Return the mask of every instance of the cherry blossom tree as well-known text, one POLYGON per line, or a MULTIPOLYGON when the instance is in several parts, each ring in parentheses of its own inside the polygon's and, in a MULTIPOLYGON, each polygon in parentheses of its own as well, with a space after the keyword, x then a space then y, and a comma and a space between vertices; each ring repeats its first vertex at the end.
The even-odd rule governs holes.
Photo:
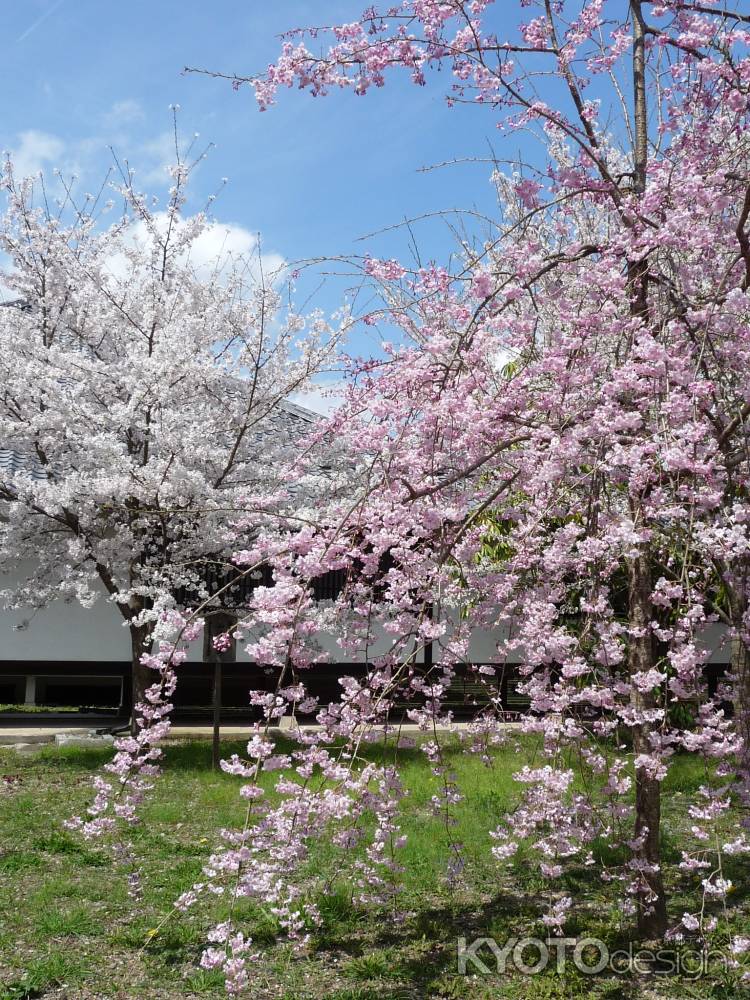
POLYGON ((261 251, 248 257, 221 251, 206 259, 205 247, 219 228, 206 212, 185 216, 188 180, 197 161, 185 162, 178 152, 168 199, 163 208, 137 190, 130 170, 104 185, 99 199, 81 197, 61 180, 62 197, 53 204, 38 180, 18 182, 8 162, 2 185, 9 198, 0 243, 10 262, 2 278, 17 306, 0 310, 0 444, 18 455, 15 470, 0 481, 2 570, 18 567, 26 576, 2 595, 7 604, 36 607, 66 597, 90 605, 103 590, 119 611, 131 635, 134 705, 141 701, 151 676, 141 657, 151 651, 154 622, 182 589, 199 601, 206 599, 205 574, 226 569, 228 527, 239 512, 283 510, 291 486, 283 471, 312 427, 309 416, 285 401, 332 361, 339 333, 314 315, 305 319, 284 305, 284 275, 271 271, 261 251), (125 204, 123 212, 111 222, 115 204, 101 205, 107 193, 125 204))
MULTIPOLYGON (((398 906, 400 850, 397 706, 403 701, 426 738, 419 743, 442 787, 432 806, 444 818, 452 881, 461 877, 462 854, 453 832, 453 811, 461 794, 443 757, 439 727, 452 721, 445 698, 477 625, 503 626, 496 663, 480 668, 490 696, 464 737, 466 751, 485 755, 508 735, 490 681, 512 652, 518 653, 531 710, 521 727, 541 740, 544 761, 518 770, 519 805, 491 834, 499 864, 530 842, 549 888, 545 925, 560 933, 573 901, 556 887, 568 864, 582 863, 597 871, 642 938, 714 932, 730 886, 723 859, 749 850, 746 834, 727 819, 732 792, 747 781, 748 658, 747 561, 748 280, 750 16, 717 3, 521 0, 519 30, 503 40, 494 0, 410 0, 350 24, 290 34, 278 61, 263 76, 231 78, 238 89, 249 83, 265 110, 283 87, 297 86, 320 96, 336 86, 363 94, 404 70, 421 86, 450 70, 449 102, 483 104, 503 134, 525 129, 541 141, 534 159, 495 171, 500 206, 492 238, 463 247, 459 268, 408 268, 394 260, 365 259, 360 266, 381 291, 381 306, 361 318, 388 336, 383 359, 353 363, 346 401, 327 426, 346 445, 359 471, 345 500, 335 497, 306 529, 259 526, 252 546, 237 545, 236 565, 272 564, 275 585, 257 590, 244 623, 250 655, 279 667, 278 690, 253 696, 266 715, 249 744, 247 758, 225 762, 226 770, 244 777, 249 820, 212 859, 203 882, 178 902, 187 908, 207 889, 263 900, 298 939, 316 917, 294 878, 315 836, 327 835, 338 848, 363 901, 398 906), (320 708, 321 733, 301 733, 294 755, 277 755, 268 731, 282 713, 312 710, 304 678, 322 656, 313 639, 334 612, 344 648, 368 655, 366 679, 342 678, 342 703, 320 708), (686 809, 691 826, 678 867, 696 886, 696 911, 670 915, 660 848, 661 788, 676 752, 703 756, 707 779, 686 809), (733 627, 733 721, 705 688, 703 630, 719 616, 733 627), (346 569, 348 584, 333 610, 315 606, 311 583, 330 569, 346 569), (377 767, 360 757, 362 743, 383 738, 394 763, 377 767), (293 765, 277 782, 278 802, 266 802, 257 775, 293 765), (378 629, 390 637, 387 651, 370 655, 378 629), (617 863, 601 862, 601 844, 615 850, 617 863)), ((229 923, 214 930, 202 964, 225 971, 230 991, 244 987, 251 942, 229 923)), ((115 766, 124 783, 139 776, 139 758, 125 747, 115 766)), ((116 816, 115 800, 104 793, 96 806, 94 834, 116 816)))

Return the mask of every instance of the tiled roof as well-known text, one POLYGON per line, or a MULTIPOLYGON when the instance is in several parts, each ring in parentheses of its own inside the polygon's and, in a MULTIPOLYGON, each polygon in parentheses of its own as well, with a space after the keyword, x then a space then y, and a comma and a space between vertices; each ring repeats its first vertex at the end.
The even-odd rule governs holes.
POLYGON ((31 311, 30 303, 22 299, 15 299, 0 302, 0 307, 9 307, 16 308, 22 311, 27 312, 31 311))
MULTIPOLYGON (((261 421, 263 427, 248 438, 261 447, 265 440, 276 445, 281 445, 282 449, 290 447, 320 419, 320 415, 291 401, 283 400, 268 414, 261 421)), ((30 475, 33 480, 42 481, 47 478, 48 473, 37 459, 13 449, 0 447, 0 480, 19 475, 30 475)), ((0 302, 0 307, 9 307, 28 312, 29 306, 22 298, 17 300, 0 302)), ((239 380, 231 390, 238 395, 242 394, 242 385, 239 380)))
MULTIPOLYGON (((284 400, 264 419, 265 428, 255 432, 254 439, 257 444, 261 444, 265 436, 271 435, 276 439, 276 443, 290 447, 320 419, 320 415, 297 404, 284 400)), ((0 448, 0 480, 19 475, 29 475, 33 480, 42 481, 47 478, 47 471, 37 459, 13 449, 0 448)), ((321 467, 321 472, 325 471, 325 467, 321 467)))
POLYGON ((0 448, 0 478, 7 476, 14 476, 20 474, 30 475, 32 479, 40 481, 46 479, 46 473, 38 461, 13 450, 0 448))

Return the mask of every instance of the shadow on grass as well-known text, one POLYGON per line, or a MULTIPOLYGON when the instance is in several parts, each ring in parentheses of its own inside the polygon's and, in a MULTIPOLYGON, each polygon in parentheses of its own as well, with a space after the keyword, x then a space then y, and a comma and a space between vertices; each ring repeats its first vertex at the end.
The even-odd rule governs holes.
POLYGON ((24 977, 6 986, 0 985, 0 1000, 35 1000, 47 994, 49 990, 65 983, 69 985, 81 981, 82 967, 77 958, 69 953, 51 952, 43 957, 30 961, 24 977))
POLYGON ((536 921, 540 901, 537 897, 501 893, 479 906, 449 902, 444 905, 424 906, 404 921, 383 919, 374 924, 369 917, 354 908, 344 888, 316 901, 324 924, 314 935, 315 953, 344 953, 353 957, 344 967, 346 975, 356 979, 395 979, 418 988, 432 982, 442 974, 456 972, 457 940, 462 937, 470 941, 477 937, 494 936, 499 940, 524 932, 536 921))
MULTIPOLYGON (((99 769, 111 760, 114 752, 111 747, 58 747, 46 746, 33 757, 24 762, 26 766, 43 765, 47 768, 74 771, 89 771, 99 769)), ((161 746, 164 751, 164 771, 212 772, 212 749, 209 737, 199 740, 169 741, 161 746)), ((361 747, 359 755, 363 760, 392 763, 396 754, 393 742, 384 745, 378 742, 361 747)), ((400 765, 425 764, 425 757, 418 748, 398 748, 397 759, 400 765)), ((227 758, 234 754, 242 757, 246 754, 247 740, 221 740, 222 757, 227 758)), ((275 743, 279 754, 291 754, 302 746, 294 740, 284 736, 276 736, 275 743)), ((448 744, 445 751, 449 756, 458 750, 458 746, 454 747, 448 744)), ((328 748, 333 755, 341 746, 334 744, 328 748)))

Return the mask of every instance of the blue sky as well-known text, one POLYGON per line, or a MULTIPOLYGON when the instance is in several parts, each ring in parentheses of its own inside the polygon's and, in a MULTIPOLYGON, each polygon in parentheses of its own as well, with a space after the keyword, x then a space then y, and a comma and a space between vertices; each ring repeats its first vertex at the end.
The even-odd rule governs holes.
MULTIPOLYGON (((366 4, 361 0, 127 0, 7 0, 0 7, 0 91, 3 95, 0 148, 13 150, 22 170, 76 169, 89 188, 111 162, 110 143, 136 167, 144 187, 154 191, 163 186, 163 164, 169 159, 171 120, 169 104, 180 104, 180 130, 217 145, 196 177, 196 204, 226 176, 230 182, 214 206, 219 221, 261 234, 264 248, 289 260, 364 252, 387 255, 405 252, 404 235, 392 235, 362 244, 357 238, 410 216, 442 209, 481 207, 491 211, 493 200, 488 164, 474 164, 420 173, 419 168, 457 157, 487 157, 489 141, 498 142, 491 113, 481 108, 447 109, 441 86, 414 87, 404 80, 361 99, 348 92, 320 100, 295 91, 281 93, 277 107, 260 114, 249 89, 234 93, 228 83, 180 73, 188 65, 248 74, 263 68, 278 52, 278 34, 292 26, 354 20, 366 4)), ((444 224, 427 223, 415 230, 424 259, 444 259, 454 243, 444 224)), ((316 300, 326 311, 334 308, 342 293, 341 285, 329 284, 316 300)))

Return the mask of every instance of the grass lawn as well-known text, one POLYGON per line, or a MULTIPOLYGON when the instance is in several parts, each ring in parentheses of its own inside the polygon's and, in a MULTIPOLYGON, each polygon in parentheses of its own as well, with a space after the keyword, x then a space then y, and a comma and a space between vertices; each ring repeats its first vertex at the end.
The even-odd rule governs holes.
MULTIPOLYGON (((91 796, 90 775, 111 756, 107 749, 48 748, 28 757, 0 750, 0 1000, 124 998, 139 1000, 223 996, 218 976, 197 969, 209 916, 201 905, 168 921, 158 935, 148 934, 170 910, 173 900, 199 878, 202 866, 218 843, 217 829, 241 823, 240 779, 210 772, 210 747, 202 742, 168 746, 165 771, 145 810, 145 821, 133 834, 144 875, 144 898, 134 909, 126 894, 123 872, 114 867, 106 850, 93 849, 62 829, 61 821, 83 808, 91 796)), ((489 832, 518 798, 511 774, 535 755, 533 744, 499 750, 490 769, 457 753, 452 758, 465 799, 459 808, 456 838, 464 844, 468 863, 463 886, 450 890, 442 879, 449 853, 444 830, 428 810, 435 780, 419 752, 402 755, 411 804, 403 830, 410 836, 402 858, 406 868, 404 902, 413 915, 400 924, 383 914, 354 908, 348 888, 337 877, 337 853, 323 844, 315 850, 314 868, 327 876, 327 888, 315 897, 324 919, 305 956, 274 942, 275 926, 272 916, 249 904, 242 912, 245 927, 263 953, 247 996, 266 998, 350 1000, 408 1000, 412 998, 547 1000, 558 998, 731 998, 743 996, 734 976, 716 966, 699 979, 642 973, 583 975, 569 961, 562 975, 553 966, 533 977, 520 974, 460 975, 457 969, 457 938, 494 937, 501 945, 510 937, 548 937, 537 916, 548 889, 523 856, 503 866, 491 859, 489 832)), ((613 950, 627 945, 627 932, 612 910, 613 889, 582 868, 569 871, 564 889, 575 901, 574 919, 565 927, 569 936, 601 938, 613 950)), ((680 800, 705 780, 701 764, 686 757, 679 759, 665 785, 664 853, 673 862, 687 835, 680 800)), ((746 862, 735 861, 728 874, 738 888, 730 897, 733 933, 750 935, 750 881, 746 862)), ((676 918, 697 904, 670 868, 671 914, 676 918)), ((216 900, 211 917, 221 917, 223 902, 216 900)), ((226 744, 227 755, 244 747, 226 744)))

